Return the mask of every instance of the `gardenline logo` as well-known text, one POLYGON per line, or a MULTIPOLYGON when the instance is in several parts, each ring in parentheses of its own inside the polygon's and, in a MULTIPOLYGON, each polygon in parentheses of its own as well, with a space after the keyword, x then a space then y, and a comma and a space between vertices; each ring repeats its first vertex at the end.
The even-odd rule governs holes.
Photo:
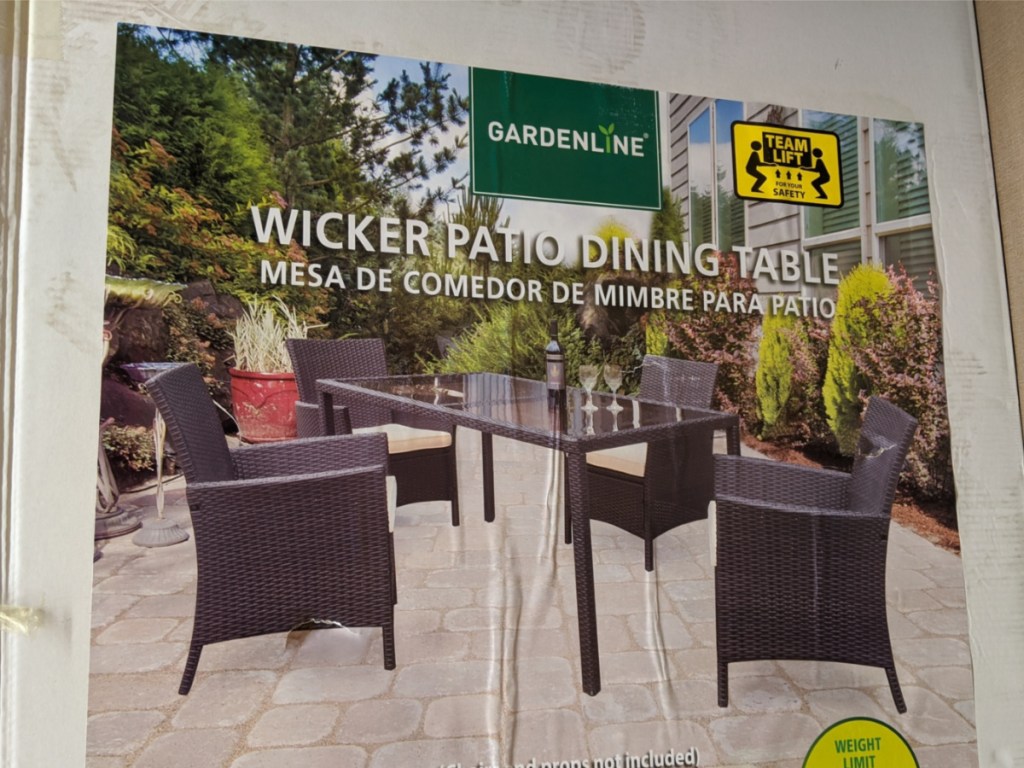
POLYGON ((487 131, 488 136, 492 141, 553 148, 561 150, 582 151, 609 154, 623 154, 640 158, 644 157, 645 137, 614 135, 615 123, 597 126, 599 133, 541 126, 511 124, 506 126, 497 120, 488 124, 487 131))
POLYGON ((653 91, 473 68, 470 80, 471 185, 473 194, 654 210, 661 207, 660 140, 657 93, 653 91))

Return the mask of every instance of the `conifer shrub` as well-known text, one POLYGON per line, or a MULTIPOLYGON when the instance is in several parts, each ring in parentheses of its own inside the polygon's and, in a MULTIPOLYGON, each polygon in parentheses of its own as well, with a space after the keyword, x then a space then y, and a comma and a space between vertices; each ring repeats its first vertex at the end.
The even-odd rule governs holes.
POLYGON ((840 453, 847 456, 853 455, 859 434, 863 395, 869 391, 869 381, 854 359, 858 351, 869 348, 874 342, 872 332, 880 323, 878 300, 891 293, 892 287, 886 273, 877 267, 861 264, 850 271, 842 280, 838 288, 835 317, 832 322, 827 366, 823 388, 824 405, 827 422, 836 439, 840 453))
POLYGON ((755 379, 759 414, 763 428, 761 436, 768 436, 785 430, 790 418, 789 403, 793 382, 793 351, 790 343, 791 331, 796 327, 796 317, 771 313, 765 316, 762 325, 762 333, 758 351, 758 365, 755 379))
POLYGON ((646 317, 645 330, 645 349, 648 354, 667 356, 669 349, 669 340, 667 332, 667 318, 663 311, 651 311, 646 317))
POLYGON ((832 445, 834 441, 825 420, 821 392, 823 376, 826 366, 829 332, 828 322, 818 317, 768 314, 764 318, 755 379, 762 439, 785 441, 795 445, 832 445))

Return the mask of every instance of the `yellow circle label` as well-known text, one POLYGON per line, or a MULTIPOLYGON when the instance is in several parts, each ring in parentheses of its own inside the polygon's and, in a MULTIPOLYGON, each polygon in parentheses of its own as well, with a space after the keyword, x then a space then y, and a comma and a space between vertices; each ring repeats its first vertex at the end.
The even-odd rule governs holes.
POLYGON ((812 745, 803 763, 803 768, 920 768, 911 748, 901 734, 885 723, 868 718, 854 718, 835 723, 824 731, 812 745))

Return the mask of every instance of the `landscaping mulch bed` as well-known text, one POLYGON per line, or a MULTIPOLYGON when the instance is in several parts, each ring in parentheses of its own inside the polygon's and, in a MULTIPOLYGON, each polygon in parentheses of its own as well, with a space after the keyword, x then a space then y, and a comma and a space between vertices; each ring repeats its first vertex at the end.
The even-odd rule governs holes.
MULTIPOLYGON (((955 508, 951 505, 922 502, 898 493, 892 509, 893 519, 935 544, 949 551, 960 554, 960 540, 957 526, 955 508)), ((798 465, 827 468, 849 471, 851 460, 831 455, 817 454, 792 447, 779 445, 762 441, 750 435, 744 435, 744 442, 752 448, 775 460, 798 465)))

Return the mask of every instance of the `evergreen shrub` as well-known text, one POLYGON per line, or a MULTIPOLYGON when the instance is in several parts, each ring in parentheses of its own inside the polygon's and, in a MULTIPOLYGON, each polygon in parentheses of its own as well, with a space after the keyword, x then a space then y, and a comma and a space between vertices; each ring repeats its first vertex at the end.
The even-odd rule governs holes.
POLYGON ((853 456, 859 433, 863 394, 868 391, 869 381, 856 365, 855 356, 859 350, 868 349, 874 342, 870 333, 881 322, 877 300, 891 293, 892 287, 886 273, 876 266, 858 265, 843 278, 838 288, 835 316, 832 323, 827 366, 823 388, 824 403, 827 422, 837 441, 840 453, 846 456, 853 456))
POLYGON ((783 431, 790 418, 788 407, 793 384, 793 352, 790 342, 791 333, 796 325, 796 317, 791 315, 769 314, 764 317, 758 355, 758 365, 755 378, 759 414, 763 428, 763 436, 783 431))
POLYGON ((824 408, 821 391, 828 353, 829 323, 823 318, 767 315, 763 321, 756 383, 762 439, 786 441, 796 445, 834 446, 834 439, 824 417, 824 408))

